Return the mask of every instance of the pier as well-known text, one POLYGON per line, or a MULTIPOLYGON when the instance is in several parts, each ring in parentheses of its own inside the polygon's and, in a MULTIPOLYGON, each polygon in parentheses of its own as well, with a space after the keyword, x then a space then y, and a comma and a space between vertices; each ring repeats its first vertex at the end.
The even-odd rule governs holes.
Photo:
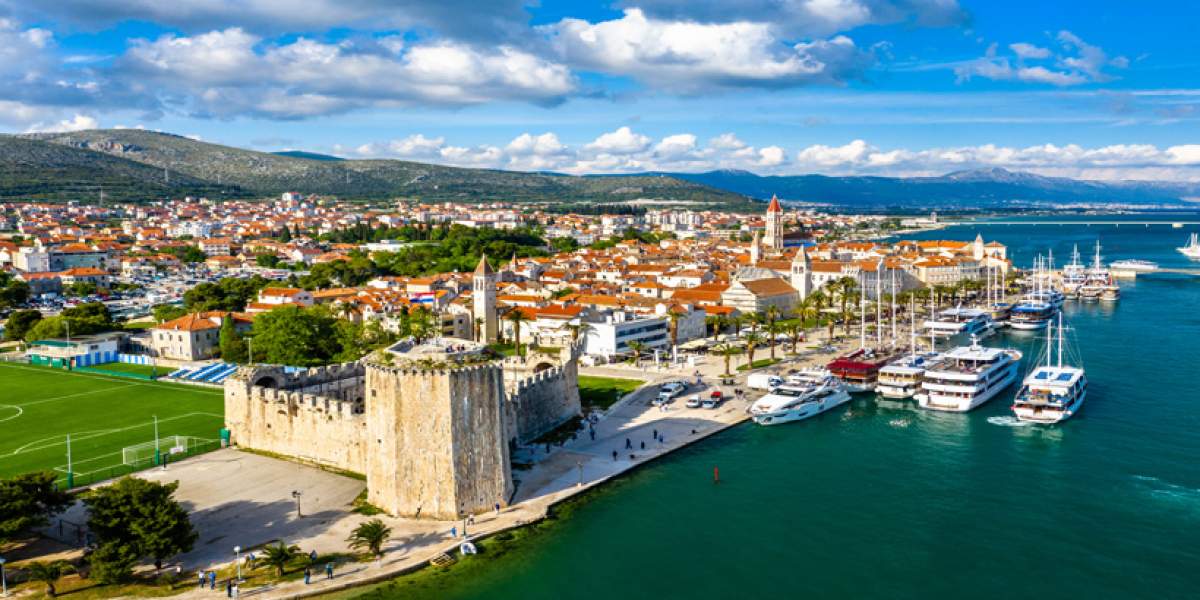
POLYGON ((1183 268, 1161 267, 1152 271, 1142 271, 1111 269, 1112 275, 1117 278, 1132 279, 1136 277, 1166 273, 1194 276, 1200 276, 1200 268, 1183 268))
POLYGON ((1167 226, 1174 229, 1178 229, 1187 226, 1200 226, 1200 221, 1131 221, 1109 220, 1083 221, 1037 221, 1003 220, 990 221, 986 220, 973 220, 969 221, 951 222, 955 225, 1017 225, 1076 226, 1080 225, 1087 226, 1142 226, 1146 227, 1155 226, 1167 226))

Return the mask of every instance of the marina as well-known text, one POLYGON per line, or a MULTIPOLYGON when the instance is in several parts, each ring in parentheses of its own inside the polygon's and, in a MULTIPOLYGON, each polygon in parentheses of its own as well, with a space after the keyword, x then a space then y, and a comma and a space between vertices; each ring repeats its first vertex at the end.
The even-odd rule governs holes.
MULTIPOLYGON (((1189 597, 1200 583, 1193 566, 1200 556, 1191 541, 1200 538, 1200 428, 1188 379, 1177 377, 1200 331, 1192 310, 1200 304, 1200 286, 1170 271, 1189 265, 1170 242, 1135 227, 1103 234, 1109 255, 1157 261, 1163 269, 1123 283, 1120 303, 1065 301, 1061 313, 1076 337, 1087 377, 1087 404, 1065 423, 1050 426, 1019 421, 1010 403, 1018 391, 1016 384, 971 412, 958 414, 920 409, 916 402, 859 395, 840 407, 786 427, 736 426, 617 480, 563 511, 556 523, 473 571, 471 578, 451 577, 403 588, 406 597, 460 599, 490 597, 585 598, 598 586, 620 596, 716 598, 765 595, 775 588, 752 561, 721 559, 713 569, 686 568, 751 546, 774 559, 802 565, 792 591, 834 596, 960 598, 966 589, 973 598, 1007 598, 1017 595, 1085 595, 1092 598, 1189 597), (870 578, 850 556, 888 556, 872 563, 870 578), (795 512, 820 510, 823 518, 796 520, 795 512), (721 483, 713 484, 713 467, 720 468, 721 483), (619 567, 625 575, 615 581, 609 574, 619 567)), ((1094 246, 1096 233, 1087 227, 1047 230, 1006 226, 983 231, 1010 245, 1015 264, 1030 266, 1038 253, 1069 256, 1072 245, 1094 246)), ((1022 351, 1025 363, 1044 363, 1045 324, 1037 332, 1000 331, 985 345, 1022 351)), ((968 240, 976 229, 961 227, 929 234, 968 240)))

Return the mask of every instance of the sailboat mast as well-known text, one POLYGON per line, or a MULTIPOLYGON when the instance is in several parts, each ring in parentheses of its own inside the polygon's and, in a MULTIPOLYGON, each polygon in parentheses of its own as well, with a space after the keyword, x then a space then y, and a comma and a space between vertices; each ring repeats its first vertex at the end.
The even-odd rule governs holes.
POLYGON ((1059 324, 1058 341, 1058 365, 1060 369, 1063 364, 1063 340, 1064 336, 1063 323, 1063 316, 1061 310, 1058 315, 1059 324))
POLYGON ((896 314, 897 310, 896 301, 896 290, 895 271, 890 269, 891 281, 891 319, 892 329, 891 336, 892 340, 891 345, 894 349, 897 340, 896 329, 896 314))
POLYGON ((865 348, 865 285, 860 285, 860 349, 865 348))
POLYGON ((910 355, 915 356, 916 352, 916 344, 915 321, 916 317, 915 310, 915 295, 910 298, 910 355))
POLYGON ((1053 361, 1053 351, 1054 329, 1053 320, 1047 322, 1047 333, 1048 337, 1046 346, 1047 360, 1046 366, 1051 368, 1053 361))
POLYGON ((876 316, 875 322, 876 334, 876 348, 882 348, 882 327, 881 318, 882 296, 882 274, 883 264, 881 260, 877 265, 876 272, 876 316))

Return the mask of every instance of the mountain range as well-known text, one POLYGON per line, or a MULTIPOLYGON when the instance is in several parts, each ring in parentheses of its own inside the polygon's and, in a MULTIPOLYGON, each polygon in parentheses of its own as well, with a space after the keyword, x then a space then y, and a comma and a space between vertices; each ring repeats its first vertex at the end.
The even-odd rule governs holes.
POLYGON ((214 144, 172 134, 138 129, 116 129, 0 136, 0 199, 96 200, 102 187, 106 198, 115 201, 154 200, 188 195, 215 198, 251 198, 273 196, 285 191, 334 195, 348 199, 417 198, 426 201, 484 202, 498 200, 572 205, 627 202, 634 199, 699 203, 713 208, 746 209, 774 195, 788 201, 826 204, 853 210, 924 210, 1123 205, 1150 206, 1181 206, 1200 196, 1200 184, 1131 181, 1105 182, 1043 176, 997 168, 962 171, 934 177, 829 176, 821 175, 765 176, 735 169, 693 173, 658 172, 634 175, 600 175, 578 176, 453 167, 398 160, 354 160, 303 151, 267 153, 214 144))

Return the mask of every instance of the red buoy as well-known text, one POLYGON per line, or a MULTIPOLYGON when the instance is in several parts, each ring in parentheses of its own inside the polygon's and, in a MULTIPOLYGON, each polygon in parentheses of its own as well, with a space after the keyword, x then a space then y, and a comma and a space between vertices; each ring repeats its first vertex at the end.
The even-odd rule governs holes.
POLYGON ((714 483, 718 485, 720 481, 719 476, 719 468, 714 466, 713 473, 714 479, 714 483))

